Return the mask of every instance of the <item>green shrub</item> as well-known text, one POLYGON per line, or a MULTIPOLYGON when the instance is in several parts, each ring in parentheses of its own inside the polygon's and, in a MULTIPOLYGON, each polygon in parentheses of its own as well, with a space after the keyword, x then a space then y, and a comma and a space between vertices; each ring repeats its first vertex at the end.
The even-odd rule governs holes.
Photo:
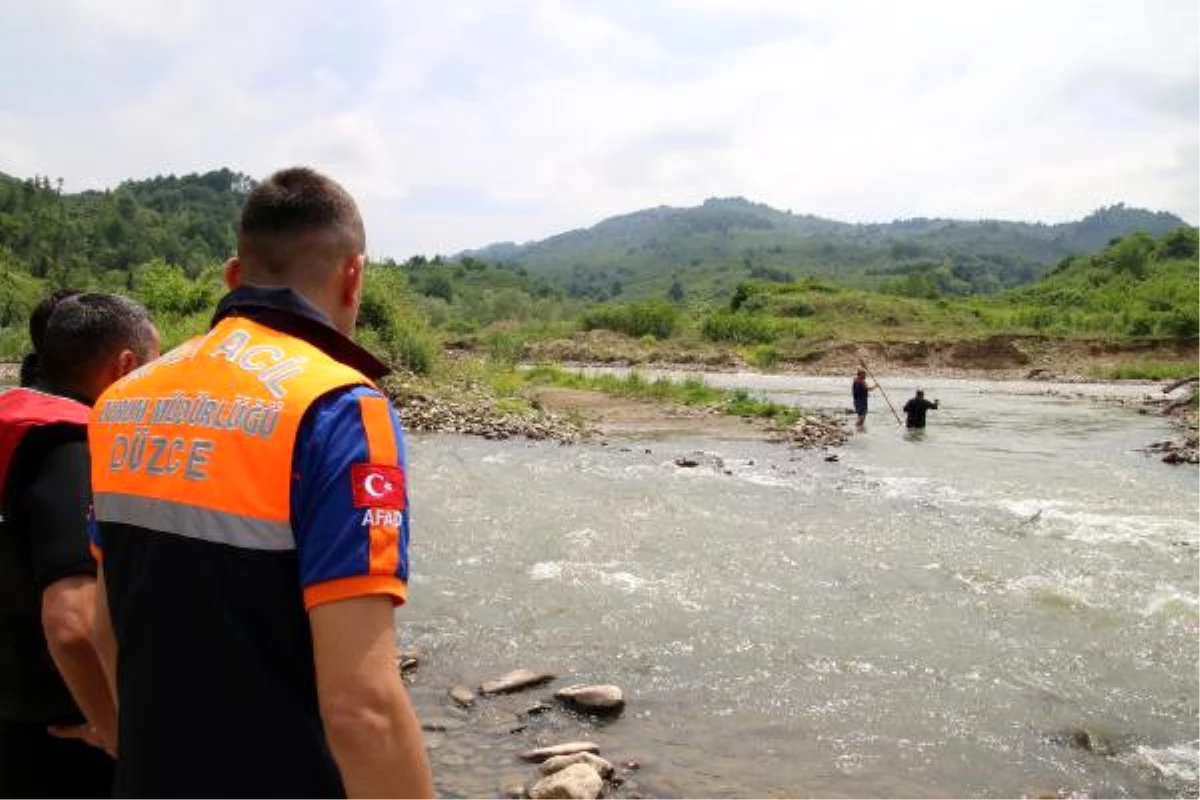
POLYGON ((488 334, 486 338, 488 357, 494 362, 504 365, 511 366, 519 362, 523 354, 525 343, 524 338, 514 331, 495 331, 488 334))
POLYGON ((1200 316, 1195 308, 1190 309, 1176 309, 1161 316, 1158 327, 1158 332, 1162 335, 1180 339, 1188 339, 1197 337, 1200 333, 1200 316))
POLYGON ((390 329, 383 338, 383 342, 391 361, 394 366, 419 374, 426 375, 433 371, 438 350, 438 344, 427 326, 422 322, 410 317, 395 318, 390 329))
POLYGON ((774 367, 780 359, 780 354, 778 349, 773 345, 759 345, 749 349, 746 354, 746 359, 751 365, 761 369, 770 369, 774 367))
POLYGON ((135 268, 133 272, 133 294, 150 312, 159 321, 171 317, 181 317, 211 310, 216 302, 216 289, 204 281, 192 281, 181 268, 157 259, 135 268))
POLYGON ((397 367, 419 374, 428 374, 433 370, 439 346, 427 323, 414 312, 412 298, 402 274, 394 268, 373 266, 367 269, 357 323, 356 338, 397 367))
POLYGON ((651 300, 646 302, 623 304, 606 304, 597 306, 585 311, 580 321, 584 330, 605 329, 637 338, 648 335, 661 339, 669 338, 675 330, 678 318, 678 310, 669 303, 661 300, 651 300))
POLYGON ((773 324, 770 319, 737 312, 717 311, 707 316, 702 322, 701 333, 708 340, 718 342, 729 342, 737 344, 766 344, 775 341, 777 335, 773 324))

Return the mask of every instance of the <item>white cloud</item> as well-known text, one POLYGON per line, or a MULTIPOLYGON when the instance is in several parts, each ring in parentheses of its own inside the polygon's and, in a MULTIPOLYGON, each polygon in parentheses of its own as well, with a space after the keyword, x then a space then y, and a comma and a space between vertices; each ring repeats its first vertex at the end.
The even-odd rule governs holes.
POLYGON ((1198 219, 1200 15, 1191 0, 1076 2, 680 2, 588 4, 564 0, 417 2, 207 4, 79 2, 38 5, 0 35, 0 52, 17 50, 24 61, 20 88, 0 88, 0 145, 9 173, 64 175, 69 188, 110 184, 127 177, 229 166, 258 176, 287 163, 313 163, 338 177, 361 199, 376 253, 450 252, 500 239, 529 240, 651 205, 698 203, 707 196, 739 194, 783 208, 849 220, 941 215, 1058 221, 1121 200, 1198 219), (55 52, 31 45, 30 40, 66 42, 73 62, 55 67, 55 52))

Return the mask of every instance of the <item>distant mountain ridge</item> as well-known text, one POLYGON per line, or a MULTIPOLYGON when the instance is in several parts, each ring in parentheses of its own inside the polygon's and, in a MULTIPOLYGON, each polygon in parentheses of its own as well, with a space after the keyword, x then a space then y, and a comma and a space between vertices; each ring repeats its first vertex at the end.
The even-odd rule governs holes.
POLYGON ((562 279, 572 295, 597 299, 655 294, 675 282, 715 295, 727 291, 731 283, 748 278, 783 280, 810 274, 823 275, 868 288, 923 270, 947 269, 963 294, 993 291, 1030 282, 1045 273, 1066 256, 1095 252, 1112 240, 1139 230, 1158 236, 1187 224, 1176 215, 1117 205, 1101 208, 1078 221, 1054 224, 988 220, 913 218, 884 223, 849 223, 780 210, 739 197, 709 199, 699 206, 682 208, 662 206, 608 218, 588 228, 569 231, 527 244, 503 242, 458 254, 486 261, 517 264, 535 274, 562 279))

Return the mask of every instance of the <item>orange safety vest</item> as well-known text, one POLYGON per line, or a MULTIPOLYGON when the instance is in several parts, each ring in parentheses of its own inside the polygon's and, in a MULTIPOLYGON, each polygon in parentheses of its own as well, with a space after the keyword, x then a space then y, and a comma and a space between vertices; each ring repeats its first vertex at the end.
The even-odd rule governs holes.
POLYGON ((208 541, 260 550, 292 550, 296 545, 290 522, 290 494, 294 446, 304 414, 315 401, 334 389, 356 385, 375 386, 364 374, 335 360, 313 345, 242 317, 224 318, 205 335, 193 339, 115 383, 95 404, 89 424, 95 517, 100 522, 123 523, 208 541))

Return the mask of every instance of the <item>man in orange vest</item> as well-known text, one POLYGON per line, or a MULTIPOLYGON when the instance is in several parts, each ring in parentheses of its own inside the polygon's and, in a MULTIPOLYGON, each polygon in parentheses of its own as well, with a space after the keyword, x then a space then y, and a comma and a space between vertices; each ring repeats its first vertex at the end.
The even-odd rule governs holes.
POLYGON ((236 256, 225 265, 228 294, 220 301, 210 330, 114 385, 97 403, 89 427, 95 497, 93 543, 102 565, 98 634, 114 670, 119 716, 117 796, 333 796, 432 797, 432 783, 420 727, 398 671, 393 610, 407 599, 409 516, 403 443, 398 416, 374 382, 387 372, 385 366, 351 341, 363 286, 365 233, 355 202, 339 184, 307 168, 279 171, 250 191, 241 215, 236 256))
POLYGON ((91 634, 96 591, 96 566, 88 552, 87 513, 91 503, 86 428, 91 403, 111 382, 158 355, 158 337, 143 307, 121 296, 76 293, 69 298, 54 295, 36 309, 38 377, 33 385, 0 393, 0 797, 100 797, 112 792, 114 765, 111 757, 116 735, 114 703, 91 634))

